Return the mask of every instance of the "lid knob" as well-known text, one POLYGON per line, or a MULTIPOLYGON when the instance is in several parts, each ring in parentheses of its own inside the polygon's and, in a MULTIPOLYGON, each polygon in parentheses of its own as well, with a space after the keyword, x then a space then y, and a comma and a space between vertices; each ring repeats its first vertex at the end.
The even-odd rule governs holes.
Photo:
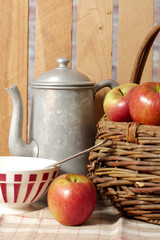
POLYGON ((55 61, 59 64, 59 68, 66 68, 68 64, 70 61, 67 57, 61 57, 63 58, 59 58, 55 61))

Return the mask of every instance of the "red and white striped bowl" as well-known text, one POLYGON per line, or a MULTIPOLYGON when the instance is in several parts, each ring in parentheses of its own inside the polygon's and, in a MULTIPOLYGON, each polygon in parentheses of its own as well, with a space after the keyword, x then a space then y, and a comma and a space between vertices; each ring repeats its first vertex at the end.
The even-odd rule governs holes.
POLYGON ((47 191, 50 184, 56 177, 59 171, 60 165, 54 167, 48 168, 44 168, 50 165, 54 162, 56 163, 56 161, 46 159, 27 157, 0 157, 0 205, 11 208, 21 208, 19 209, 25 208, 30 204, 40 199, 47 191))

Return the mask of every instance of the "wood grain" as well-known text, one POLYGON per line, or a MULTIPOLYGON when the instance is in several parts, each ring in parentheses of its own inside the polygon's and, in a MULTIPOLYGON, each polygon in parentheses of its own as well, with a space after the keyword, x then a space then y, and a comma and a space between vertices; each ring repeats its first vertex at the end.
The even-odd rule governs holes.
MULTIPOLYGON (((113 20, 113 0, 79 0, 78 3, 78 12, 77 35, 77 70, 85 74, 89 77, 91 81, 97 83, 104 79, 111 78, 112 76, 112 32, 113 24, 112 26, 113 20)), ((104 97, 108 89, 105 88, 99 91, 96 95, 95 107, 96 117, 96 123, 104 113, 102 108, 103 102, 104 97)))
POLYGON ((36 32, 35 55, 35 79, 41 74, 56 67, 56 58, 61 57, 67 56, 71 61, 72 51, 72 0, 46 0, 48 1, 41 0, 36 1, 36 32))
MULTIPOLYGON (((145 0, 145 5, 143 0, 119 0, 119 12, 118 35, 118 68, 117 72, 118 84, 122 84, 130 81, 131 71, 132 73, 133 66, 137 52, 148 32, 152 29, 153 25, 153 15, 154 9, 153 0, 145 0)), ((152 49, 147 60, 141 80, 141 83, 145 82, 152 81, 152 62, 153 54, 152 49)))
POLYGON ((24 101, 24 126, 23 135, 26 140, 27 122, 27 106, 28 84, 27 80, 28 78, 28 0, 23 1, 21 0, 1 0, 0 9, 0 47, 1 51, 0 58, 0 103, 1 101, 0 108, 0 155, 9 155, 8 142, 8 138, 11 118, 12 112, 12 102, 10 97, 4 89, 4 88, 10 88, 14 84, 16 84, 20 90, 24 101))

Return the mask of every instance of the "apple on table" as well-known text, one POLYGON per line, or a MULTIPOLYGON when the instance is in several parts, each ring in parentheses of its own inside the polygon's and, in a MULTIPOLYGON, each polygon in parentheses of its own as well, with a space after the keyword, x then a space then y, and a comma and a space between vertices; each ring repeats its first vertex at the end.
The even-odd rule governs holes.
POLYGON ((97 196, 97 194, 96 189, 94 185, 86 176, 78 174, 62 174, 54 180, 51 184, 49 188, 47 197, 48 205, 49 208, 52 214, 58 222, 59 222, 64 225, 79 225, 85 222, 91 215, 95 207, 97 196))
POLYGON ((125 84, 119 85, 119 86, 109 91, 106 95, 103 102, 103 108, 105 113, 110 121, 123 122, 127 122, 132 121, 129 109, 129 104, 130 98, 135 89, 138 85, 139 84, 131 83, 127 83, 125 84))
POLYGON ((140 85, 136 88, 133 95, 131 96, 129 104, 130 113, 133 121, 143 124, 150 125, 155 125, 160 126, 160 82, 148 82, 140 85))

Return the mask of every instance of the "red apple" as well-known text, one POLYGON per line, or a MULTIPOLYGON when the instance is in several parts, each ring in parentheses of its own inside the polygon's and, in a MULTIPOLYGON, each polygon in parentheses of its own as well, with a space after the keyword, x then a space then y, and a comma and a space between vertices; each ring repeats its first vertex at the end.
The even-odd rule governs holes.
POLYGON ((97 196, 96 188, 95 187, 93 183, 86 177, 82 175, 76 174, 62 174, 54 180, 51 184, 49 188, 47 197, 48 205, 49 208, 52 214, 57 221, 64 225, 79 225, 85 222, 91 215, 95 207, 97 196))
POLYGON ((135 89, 138 85, 133 83, 128 83, 119 86, 109 91, 106 95, 103 102, 103 107, 104 111, 107 116, 109 120, 119 122, 128 122, 132 120, 130 115, 129 106, 129 101, 132 94, 135 89))
POLYGON ((160 125, 160 82, 149 82, 142 84, 137 87, 132 95, 129 103, 130 113, 133 120, 134 121, 142 124, 151 125, 160 125))

